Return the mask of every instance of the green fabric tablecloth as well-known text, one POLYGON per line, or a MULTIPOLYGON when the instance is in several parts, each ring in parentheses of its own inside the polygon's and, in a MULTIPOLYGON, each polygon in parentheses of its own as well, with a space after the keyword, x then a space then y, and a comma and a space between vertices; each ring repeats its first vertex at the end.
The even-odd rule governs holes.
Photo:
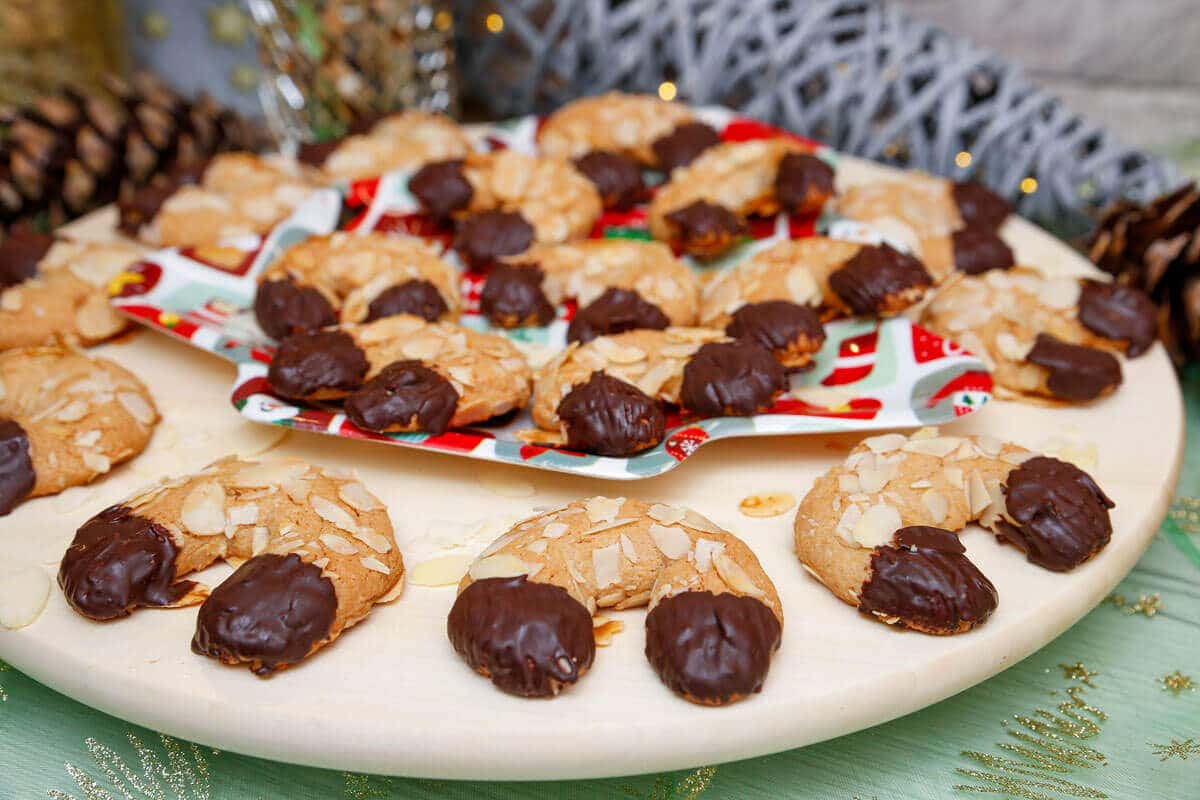
MULTIPOLYGON (((982 795, 1027 799, 1116 798, 1122 800, 1200 800, 1200 685, 1200 450, 1189 450, 1173 510, 1146 555, 1111 597, 1056 641, 993 679, 927 709, 868 731, 769 757, 660 775, 563 783, 470 783, 377 777, 296 767, 217 751, 159 735, 88 708, 50 690, 0 662, 0 800, 53 797, 83 800, 230 800, 343 798, 347 800, 527 798, 635 798, 643 800, 692 800, 699 798, 815 798, 924 800, 982 795)), ((1200 368, 1183 374, 1190 443, 1200 441, 1200 368)))

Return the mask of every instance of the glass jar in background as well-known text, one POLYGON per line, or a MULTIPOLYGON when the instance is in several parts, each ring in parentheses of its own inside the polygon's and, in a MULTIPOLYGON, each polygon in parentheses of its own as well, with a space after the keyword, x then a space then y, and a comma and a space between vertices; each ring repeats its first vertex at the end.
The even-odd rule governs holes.
POLYGON ((453 47, 453 19, 448 3, 425 0, 245 0, 255 27, 263 75, 259 91, 268 126, 279 141, 326 141, 359 129, 381 115, 408 107, 458 114, 458 90, 453 47))

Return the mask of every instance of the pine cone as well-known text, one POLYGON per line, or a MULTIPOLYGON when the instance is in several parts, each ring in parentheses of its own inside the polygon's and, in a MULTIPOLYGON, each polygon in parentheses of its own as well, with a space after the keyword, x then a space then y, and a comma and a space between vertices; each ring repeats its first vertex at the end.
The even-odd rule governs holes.
POLYGON ((1093 262, 1120 282, 1146 291, 1158 305, 1160 337, 1178 365, 1200 359, 1200 190, 1193 182, 1144 206, 1123 200, 1107 210, 1086 245, 1086 251, 1093 262))
POLYGON ((30 107, 0 111, 6 130, 0 142, 0 223, 5 229, 19 220, 30 220, 50 229, 116 199, 123 184, 136 188, 149 182, 155 175, 200 164, 219 151, 239 149, 259 149, 265 142, 260 130, 204 95, 190 102, 148 73, 140 73, 127 82, 113 77, 105 81, 109 94, 85 94, 70 88, 39 99, 30 107))

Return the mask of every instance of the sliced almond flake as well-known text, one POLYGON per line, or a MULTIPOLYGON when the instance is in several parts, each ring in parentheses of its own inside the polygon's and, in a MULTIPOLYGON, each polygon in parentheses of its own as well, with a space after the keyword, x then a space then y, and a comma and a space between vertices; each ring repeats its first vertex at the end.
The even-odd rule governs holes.
MULTIPOLYGON (((516 556, 509 553, 498 553, 476 561, 470 567, 468 571, 473 580, 482 580, 488 578, 514 577, 522 575, 532 576, 531 565, 516 556)), ((542 565, 536 565, 539 569, 542 565)))
POLYGON ((896 433, 891 433, 867 438, 862 443, 875 453, 888 453, 902 448, 908 440, 904 435, 896 433))
POLYGON ((411 338, 401 344, 400 349, 405 358, 423 361, 428 361, 434 359, 443 347, 443 341, 437 336, 424 336, 417 338, 411 338))
POLYGON ((269 530, 264 526, 257 526, 253 529, 252 536, 252 555, 258 555, 265 550, 269 542, 269 530))
POLYGON ((945 519, 949 510, 949 502, 943 494, 934 489, 928 489, 921 496, 922 503, 930 515, 931 523, 935 525, 942 523, 945 519))
POLYGON ((1020 450, 1006 453, 1001 456, 1001 460, 1013 465, 1018 466, 1022 464, 1026 461, 1036 456, 1036 453, 1031 451, 1020 450))
POLYGON ((490 556, 495 553, 497 553, 522 534, 517 531, 511 531, 499 537, 480 553, 479 557, 482 558, 490 556))
POLYGON ((543 539, 539 539, 525 545, 525 549, 536 554, 543 554, 548 547, 549 541, 543 539))
POLYGON ((388 553, 392 548, 392 542, 385 536, 369 528, 360 526, 358 530, 352 534, 355 538, 364 543, 374 551, 380 553, 388 553))
POLYGON ((301 531, 289 524, 284 526, 280 530, 280 537, 285 539, 297 537, 301 535, 301 531))
POLYGON ((1078 279, 1069 277, 1060 277, 1045 281, 1038 294, 1040 301, 1048 307, 1062 310, 1071 309, 1077 306, 1081 293, 1081 286, 1078 279))
POLYGON ((964 476, 962 469, 955 467, 943 467, 943 474, 950 485, 956 488, 963 488, 964 484, 963 482, 964 476))
POLYGON ((697 571, 704 573, 708 571, 713 563, 713 559, 721 555, 725 549, 725 543, 705 538, 698 538, 695 544, 695 562, 697 571))
POLYGON ((594 550, 592 554, 593 566, 597 588, 603 588, 617 583, 621 580, 620 559, 620 550, 618 542, 608 546, 594 550))
POLYGON ((679 560, 691 550, 691 539, 683 529, 674 526, 666 527, 652 522, 649 529, 651 538, 660 551, 670 560, 679 560))
POLYGON ((793 301, 800 305, 815 305, 820 302, 821 290, 809 269, 803 266, 797 266, 788 271, 785 281, 788 291, 793 301))
POLYGON ((939 428, 932 426, 924 426, 913 433, 909 438, 911 440, 925 440, 938 438, 939 434, 939 428))
POLYGON ((710 520, 689 508, 686 511, 683 523, 684 526, 692 529, 709 533, 721 534, 726 532, 710 520))
POLYGON ((920 479, 909 484, 909 489, 927 489, 933 486, 932 482, 926 479, 920 479))
POLYGON ((636 547, 631 539, 624 532, 619 538, 621 549, 625 557, 632 563, 637 564, 639 559, 636 547))
POLYGON ((742 594, 758 598, 764 597, 764 592, 753 581, 741 566, 731 558, 723 553, 717 553, 713 560, 717 572, 729 587, 742 594))
POLYGON ((309 468, 307 463, 297 460, 281 460, 259 463, 251 462, 229 478, 229 485, 233 487, 243 487, 250 488, 280 485, 299 478, 308 472, 309 468))
POLYGON ((601 523, 582 532, 582 535, 591 535, 612 529, 629 525, 638 521, 638 518, 619 518, 609 522, 601 523))
POLYGON ((854 540, 863 546, 872 548, 886 544, 891 541, 894 534, 901 526, 901 517, 899 511, 891 505, 879 503, 866 509, 863 513, 862 517, 854 527, 851 533, 854 540))
MULTIPOLYGON (((659 354, 664 357, 680 359, 687 359, 696 353, 700 346, 698 343, 676 343, 672 344, 665 344, 658 349, 659 354)), ((676 368, 672 365, 667 366, 672 371, 676 368)))
POLYGON ((993 457, 999 454, 1003 447, 1003 442, 999 439, 995 437, 987 435, 979 435, 975 437, 975 445, 986 456, 993 457))
POLYGON ((990 504, 991 500, 987 487, 978 471, 971 471, 967 492, 970 512, 973 518, 979 514, 990 504))
POLYGON ((298 504, 306 503, 312 488, 312 480, 300 478, 296 478, 285 481, 280 484, 284 491, 291 500, 298 504))
POLYGON ((654 365, 636 381, 636 386, 649 397, 656 397, 664 385, 676 372, 676 367, 668 362, 663 362, 654 365))
POLYGON ((88 404, 80 400, 73 400, 54 414, 54 419, 58 421, 68 422, 72 422, 80 420, 87 414, 88 408, 88 404))
POLYGON ((777 491, 754 494, 743 498, 739 503, 739 511, 746 516, 754 518, 767 518, 781 515, 791 509, 796 503, 795 497, 787 492, 777 491))
POLYGON ((673 525, 683 520, 687 513, 687 509, 682 507, 678 507, 660 503, 655 503, 649 507, 647 513, 649 517, 664 525, 673 525))
POLYGON ((975 446, 971 440, 964 439, 959 446, 949 458, 949 460, 963 460, 975 458, 980 455, 980 451, 975 446))
POLYGON ((151 405, 139 394, 131 392, 118 392, 117 400, 139 424, 148 425, 154 421, 156 413, 151 405))
POLYGON ((862 509, 856 505, 848 505, 842 512, 835 530, 842 539, 853 546, 858 546, 853 536, 853 532, 855 528, 861 520, 863 515, 862 509))
POLYGON ((611 363, 620 364, 632 364, 646 359, 647 355, 641 348, 631 345, 623 345, 613 339, 605 337, 600 337, 592 341, 593 348, 611 363))
POLYGON ((329 500, 319 495, 314 495, 309 498, 309 504, 318 516, 342 530, 352 533, 358 531, 358 526, 353 516, 340 505, 329 500))
POLYGON ((625 497, 611 498, 600 496, 596 496, 584 501, 584 509, 589 519, 594 523, 608 522, 615 519, 625 501, 625 497))
POLYGON ((446 555, 418 563, 408 572, 409 580, 415 585, 432 587, 453 585, 459 583, 470 567, 472 559, 467 555, 446 555))
POLYGON ((895 476, 898 470, 898 463, 890 462, 875 458, 873 465, 865 461, 856 469, 862 491, 871 494, 882 491, 895 476))
POLYGON ((845 473, 840 475, 838 481, 839 491, 849 493, 857 493, 862 491, 862 486, 856 473, 845 473))
POLYGON ((338 497, 349 506, 361 512, 368 512, 382 507, 382 503, 358 481, 352 481, 338 486, 338 497))
POLYGON ((359 552, 358 547, 344 537, 336 534, 326 533, 319 536, 319 540, 329 549, 337 553, 344 555, 352 555, 359 552))
POLYGON ((548 539, 556 539, 566 534, 569 530, 569 526, 560 522, 553 522, 546 525, 541 532, 541 536, 548 539))
POLYGON ((228 507, 227 512, 227 520, 230 525, 237 526, 255 524, 258 520, 259 509, 257 505, 253 504, 243 504, 228 507))
POLYGON ((360 557, 360 563, 367 569, 387 575, 390 575, 391 569, 385 564, 373 556, 360 557))
POLYGON ((1002 331, 995 336, 996 349, 1003 357, 1015 362, 1023 362, 1032 348, 1032 342, 1023 342, 1010 332, 1002 331))
POLYGON ((329 564, 330 560, 328 557, 322 557, 314 560, 312 564, 320 569, 323 569, 329 564))
POLYGON ((99 441, 102 435, 100 430, 93 429, 88 431, 79 433, 74 437, 73 442, 76 446, 87 448, 94 447, 99 441))
POLYGON ((111 468, 111 461, 106 455, 93 451, 84 450, 81 454, 81 458, 85 466, 94 472, 102 474, 107 473, 111 468))
POLYGON ((935 438, 910 439, 903 447, 903 451, 928 455, 940 458, 944 458, 957 449, 963 441, 960 437, 939 437, 935 438))
POLYGON ((225 527, 225 493, 221 485, 213 481, 202 481, 194 486, 181 503, 180 521, 187 530, 193 534, 201 536, 223 534, 225 527))
POLYGON ((465 386, 473 386, 474 375, 472 368, 468 366, 451 366, 446 369, 451 377, 465 386))

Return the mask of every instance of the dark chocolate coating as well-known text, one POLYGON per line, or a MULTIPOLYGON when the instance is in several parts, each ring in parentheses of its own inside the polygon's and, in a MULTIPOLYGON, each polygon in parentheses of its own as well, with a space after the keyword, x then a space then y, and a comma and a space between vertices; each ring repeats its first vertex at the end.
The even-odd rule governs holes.
POLYGON ((905 626, 927 633, 942 635, 962 632, 983 623, 997 607, 998 594, 993 584, 965 555, 965 550, 955 533, 931 526, 909 526, 896 531, 892 544, 877 547, 871 556, 870 572, 860 591, 859 610, 865 614, 897 617, 905 626))
POLYGON ((397 426, 407 428, 415 422, 419 430, 437 434, 445 432, 455 412, 459 396, 456 390, 444 376, 415 360, 390 363, 377 375, 347 397, 344 403, 345 414, 354 424, 366 430, 381 431, 397 426))
POLYGON ((1078 304, 1078 320, 1088 329, 1099 336, 1128 343, 1126 353, 1129 357, 1135 357, 1145 352, 1153 343, 1157 334, 1157 306, 1142 290, 1119 284, 1084 279, 1078 304))
POLYGON ((1113 354, 1094 348, 1070 344, 1043 332, 1036 337, 1034 346, 1026 356, 1026 361, 1048 369, 1047 387, 1054 397, 1074 401, 1090 401, 1119 386, 1122 381, 1122 373, 1119 361, 1113 354))
POLYGON ((804 343, 813 353, 820 348, 826 337, 817 312, 813 308, 782 300, 773 300, 744 305, 734 313, 725 330, 726 334, 736 339, 748 339, 773 352, 790 350, 804 343))
POLYGON ((798 215, 812 214, 820 211, 827 199, 834 194, 834 169, 818 156, 806 153, 790 153, 781 158, 774 184, 774 191, 781 208, 787 213, 798 215))
POLYGON ((652 143, 651 148, 657 160, 657 165, 660 170, 669 174, 673 169, 690 164, 704 151, 720 143, 720 136, 713 127, 701 122, 687 122, 676 127, 672 132, 661 137, 652 143))
POLYGON ((957 270, 964 273, 974 275, 995 269, 1008 270, 1015 264, 1013 251, 993 229, 979 226, 962 228, 952 234, 952 243, 954 263, 957 270))
POLYGON ((114 505, 97 514, 79 528, 60 565, 58 580, 68 603, 81 615, 97 620, 107 620, 127 615, 136 608, 172 605, 186 595, 195 584, 190 581, 176 581, 175 568, 177 549, 168 532, 156 523, 135 514, 127 507, 114 505))
POLYGON ((781 625, 774 613, 762 602, 754 598, 727 593, 713 594, 706 591, 687 591, 662 599, 646 618, 646 656, 664 684, 691 701, 707 705, 726 704, 760 691, 769 669, 771 658, 781 643, 781 625))
POLYGON ((473 196, 473 188, 463 172, 463 161, 461 159, 429 163, 423 166, 414 173, 409 181, 408 188, 430 215, 441 219, 448 218, 452 213, 467 208, 473 196))
POLYGON ((534 228, 519 212, 484 211, 469 216, 459 222, 454 239, 453 247, 469 264, 477 268, 489 268, 501 257, 520 254, 529 248, 534 239, 534 228))
POLYGON ((700 255, 715 255, 730 247, 736 240, 746 234, 747 228, 743 220, 732 211, 724 207, 701 200, 697 200, 685 207, 668 213, 664 218, 676 227, 678 239, 685 250, 700 255))
POLYGON ((595 653, 592 620, 587 609, 559 586, 527 581, 525 576, 509 578, 488 578, 474 582, 459 594, 448 616, 447 633, 454 648, 470 667, 488 678, 504 692, 527 697, 553 697, 565 686, 575 683, 591 666, 595 653))
POLYGON ((15 506, 28 496, 33 489, 36 481, 30 450, 30 442, 23 428, 15 420, 3 419, 0 423, 0 517, 9 514, 15 506))
POLYGON ((270 364, 267 375, 268 383, 277 394, 290 398, 305 398, 323 389, 349 391, 359 387, 370 366, 365 355, 347 332, 335 330, 293 335, 283 340, 270 364))
POLYGON ((631 384, 596 370, 586 382, 575 386, 561 399, 556 411, 565 428, 568 448, 605 456, 626 457, 658 444, 665 436, 665 414, 661 403, 631 384))
POLYGON ((585 343, 599 336, 610 335, 637 329, 652 329, 661 330, 668 327, 670 320, 657 305, 644 299, 635 290, 610 287, 588 305, 578 309, 567 329, 567 341, 585 343))
POLYGON ((19 224, 12 227, 8 234, 0 244, 0 289, 18 284, 37 275, 39 263, 54 244, 53 237, 39 233, 29 225, 19 224))
POLYGON ((254 309, 256 320, 263 331, 276 340, 281 340, 291 335, 313 331, 337 323, 337 314, 327 299, 316 288, 300 286, 288 279, 265 281, 258 286, 254 301, 254 309))
POLYGON ((933 285, 933 279, 920 261, 911 255, 898 251, 886 243, 878 245, 865 245, 841 267, 830 274, 828 281, 830 288, 855 314, 867 315, 899 311, 898 299, 904 293, 914 289, 927 289, 933 285))
POLYGON ((1017 525, 1001 520, 997 534, 1020 548, 1030 562, 1054 571, 1067 571, 1090 559, 1108 543, 1113 532, 1108 511, 1115 506, 1089 475, 1072 464, 1044 456, 1037 456, 1026 461, 1010 472, 1003 486, 1007 514, 1017 525))
POLYGON ((338 603, 333 583, 317 567, 294 554, 261 554, 248 560, 214 590, 200 607, 191 647, 194 653, 211 657, 228 664, 248 662, 253 673, 265 677, 277 670, 300 661, 327 638, 335 619, 338 603))
POLYGON ((743 339, 730 342, 711 342, 703 345, 684 367, 680 398, 683 407, 694 413, 706 416, 730 415, 737 416, 751 415, 769 409, 778 395, 788 386, 785 370, 766 349, 756 343, 743 339))
POLYGON ((620 210, 627 210, 640 200, 645 194, 645 187, 641 171, 637 163, 617 153, 606 151, 591 151, 575 161, 573 165, 593 183, 601 197, 605 208, 620 210))
POLYGON ((498 264, 490 271, 480 295, 480 310, 492 322, 503 327, 514 327, 526 325, 546 325, 556 317, 555 309, 543 291, 541 285, 545 275, 539 267, 529 264, 498 264))
POLYGON ((952 193, 962 219, 967 227, 979 226, 992 229, 999 228, 1012 211, 1012 206, 1007 200, 978 182, 972 181, 961 181, 953 184, 952 193))
POLYGON ((118 230, 132 237, 136 237, 142 226, 152 221, 168 198, 185 185, 192 185, 200 183, 208 162, 196 162, 172 171, 165 175, 156 175, 147 185, 131 190, 123 190, 118 200, 118 230))
POLYGON ((449 310, 444 298, 433 283, 423 279, 413 278, 403 283, 389 287, 382 292, 369 304, 366 322, 382 318, 402 314, 412 314, 433 323, 449 310))
POLYGON ((344 142, 344 138, 340 138, 321 142, 302 142, 297 149, 296 157, 299 162, 309 166, 320 168, 331 154, 344 142))

